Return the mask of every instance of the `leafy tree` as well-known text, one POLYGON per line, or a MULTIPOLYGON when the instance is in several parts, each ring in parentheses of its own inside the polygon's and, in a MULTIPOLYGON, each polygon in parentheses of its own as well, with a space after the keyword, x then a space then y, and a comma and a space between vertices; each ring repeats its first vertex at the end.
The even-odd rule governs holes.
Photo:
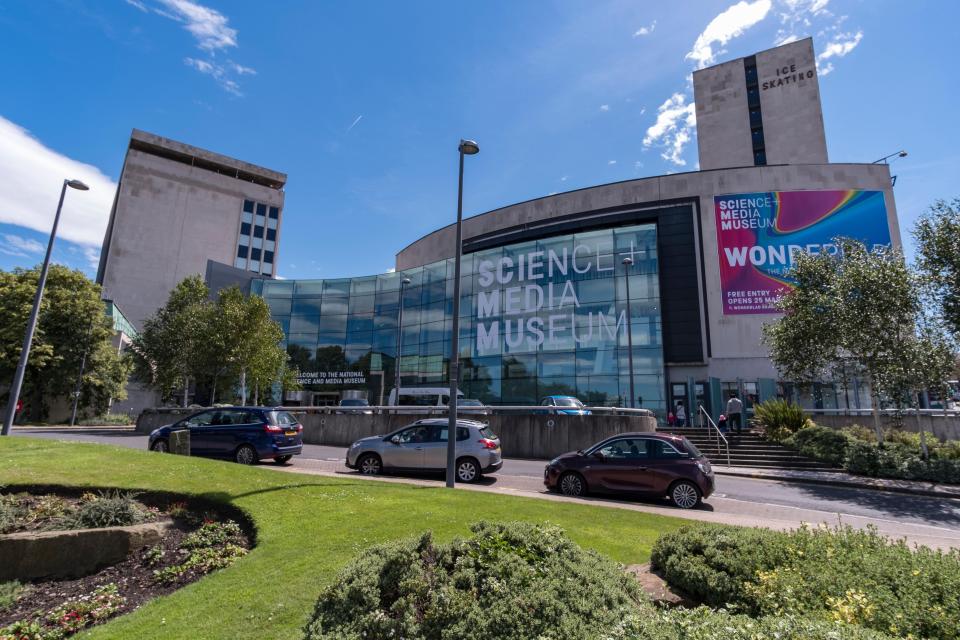
POLYGON ((771 349, 771 355, 783 378, 801 382, 829 379, 846 379, 853 375, 865 377, 870 383, 875 428, 880 442, 879 406, 882 398, 901 404, 911 397, 916 404, 918 390, 933 384, 938 376, 946 376, 942 368, 929 363, 950 361, 953 353, 922 315, 919 277, 908 267, 899 251, 872 252, 859 242, 837 238, 838 254, 800 255, 790 274, 798 284, 779 303, 784 316, 764 328, 765 340, 771 349))
POLYGON ((917 262, 931 293, 931 300, 941 309, 945 324, 956 337, 960 338, 960 198, 955 198, 951 203, 940 199, 918 220, 913 232, 918 248, 917 262))
POLYGON ((175 389, 183 389, 183 406, 187 405, 190 378, 195 379, 205 371, 200 355, 203 351, 206 329, 209 322, 209 290, 200 276, 190 276, 179 283, 170 294, 167 303, 143 323, 142 329, 133 342, 136 378, 158 392, 163 400, 169 399, 175 389))
MULTIPOLYGON (((99 413, 106 412, 111 399, 125 399, 125 384, 132 366, 127 357, 112 346, 113 327, 105 313, 99 285, 89 280, 82 272, 59 265, 51 265, 49 272, 21 394, 31 420, 43 420, 48 415, 50 399, 68 397, 74 392, 82 358, 87 355, 80 389, 81 403, 99 413)), ((20 354, 23 338, 39 276, 39 268, 27 269, 18 268, 10 272, 0 271, 0 380, 12 380, 20 354)))

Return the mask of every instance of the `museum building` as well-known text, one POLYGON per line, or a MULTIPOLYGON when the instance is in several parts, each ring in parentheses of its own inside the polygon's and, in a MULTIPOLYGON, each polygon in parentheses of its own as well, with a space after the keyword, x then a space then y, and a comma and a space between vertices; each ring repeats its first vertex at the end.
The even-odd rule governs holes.
MULTIPOLYGON (((641 406, 663 414, 682 400, 689 407, 701 403, 716 417, 729 393, 735 391, 749 403, 793 391, 779 379, 762 341, 762 326, 776 317, 775 299, 791 286, 787 272, 798 252, 834 252, 836 236, 854 237, 875 248, 901 246, 888 164, 828 163, 813 43, 805 39, 693 73, 700 170, 600 185, 511 205, 464 220, 460 326, 461 388, 466 396, 497 405, 530 405, 551 394, 571 394, 592 405, 641 406), (633 369, 628 368, 630 340, 633 346, 633 369), (631 374, 637 398, 630 401, 631 374)), ((372 404, 384 403, 395 383, 394 371, 399 353, 400 387, 448 385, 455 231, 453 224, 417 240, 396 254, 396 273, 338 280, 283 280, 253 277, 249 290, 264 297, 284 331, 293 363, 300 369, 303 390, 285 396, 287 404, 326 405, 348 396, 363 396, 372 404)), ((858 380, 842 385, 825 382, 798 400, 813 408, 857 408, 869 406, 869 390, 858 380)))

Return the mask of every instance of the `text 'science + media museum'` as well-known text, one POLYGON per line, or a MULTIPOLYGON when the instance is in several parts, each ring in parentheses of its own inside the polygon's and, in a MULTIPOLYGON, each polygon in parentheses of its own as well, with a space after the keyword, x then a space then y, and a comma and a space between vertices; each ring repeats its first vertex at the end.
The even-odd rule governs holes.
MULTIPOLYGON (((497 405, 531 405, 551 394, 575 395, 588 405, 631 405, 627 331, 632 332, 635 405, 663 414, 679 400, 692 407, 701 402, 716 418, 729 391, 749 401, 799 392, 779 379, 762 340, 762 326, 776 317, 775 299, 791 286, 787 273, 798 252, 836 252, 832 239, 841 236, 856 238, 873 248, 901 246, 890 173, 887 164, 829 163, 812 39, 805 39, 693 73, 700 170, 595 186, 502 207, 464 220, 460 316, 461 388, 466 397, 497 405)), ((401 387, 447 386, 452 308, 455 225, 440 228, 403 248, 396 256, 396 272, 348 279, 276 280, 286 175, 143 132, 133 133, 97 274, 105 292, 136 326, 162 304, 177 281, 192 273, 204 273, 212 288, 236 282, 265 299, 282 328, 304 390, 286 394, 285 404, 322 405, 357 396, 384 405, 392 388, 399 347, 401 387), (157 255, 156 265, 142 266, 143 255, 158 251, 136 243, 178 252, 176 261, 157 255)), ((825 408, 866 408, 870 391, 861 380, 844 384, 825 382, 797 397, 805 404, 825 408)))

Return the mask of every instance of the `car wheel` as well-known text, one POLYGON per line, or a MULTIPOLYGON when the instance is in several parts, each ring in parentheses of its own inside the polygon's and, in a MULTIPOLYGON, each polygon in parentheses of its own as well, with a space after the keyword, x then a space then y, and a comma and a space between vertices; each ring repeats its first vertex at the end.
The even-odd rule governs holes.
POLYGON ((281 456, 274 457, 274 462, 279 465, 285 464, 291 460, 292 455, 285 455, 281 456))
POLYGON ((249 445, 242 445, 236 450, 234 458, 237 463, 247 465, 254 465, 258 460, 258 455, 255 449, 249 445))
POLYGON ((582 496, 587 493, 587 489, 585 480, 579 473, 573 472, 568 472, 562 476, 559 483, 561 494, 569 496, 582 496))
POLYGON ((156 440, 151 447, 151 451, 162 453, 169 453, 169 445, 167 441, 163 439, 156 440))
POLYGON ((457 461, 456 468, 456 480, 460 482, 471 483, 479 479, 481 474, 479 466, 477 462, 470 458, 464 458, 457 461))
POLYGON ((676 507, 683 509, 689 509, 695 507, 700 503, 701 497, 699 489, 692 483, 688 481, 679 481, 672 486, 669 495, 676 507))
POLYGON ((357 461, 357 467, 361 474, 368 475, 379 475, 382 471, 382 463, 380 457, 375 454, 365 454, 357 461))

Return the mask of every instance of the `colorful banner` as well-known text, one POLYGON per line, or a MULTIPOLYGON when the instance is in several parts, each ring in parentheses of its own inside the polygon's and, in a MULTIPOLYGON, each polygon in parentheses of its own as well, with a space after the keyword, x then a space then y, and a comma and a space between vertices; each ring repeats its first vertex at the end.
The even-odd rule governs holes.
POLYGON ((875 251, 891 246, 891 238, 882 191, 832 190, 823 191, 767 192, 715 196, 715 208, 723 308, 725 315, 776 313, 775 303, 778 297, 791 288, 793 284, 787 275, 798 253, 838 252, 834 239, 841 236, 857 239, 875 251))

